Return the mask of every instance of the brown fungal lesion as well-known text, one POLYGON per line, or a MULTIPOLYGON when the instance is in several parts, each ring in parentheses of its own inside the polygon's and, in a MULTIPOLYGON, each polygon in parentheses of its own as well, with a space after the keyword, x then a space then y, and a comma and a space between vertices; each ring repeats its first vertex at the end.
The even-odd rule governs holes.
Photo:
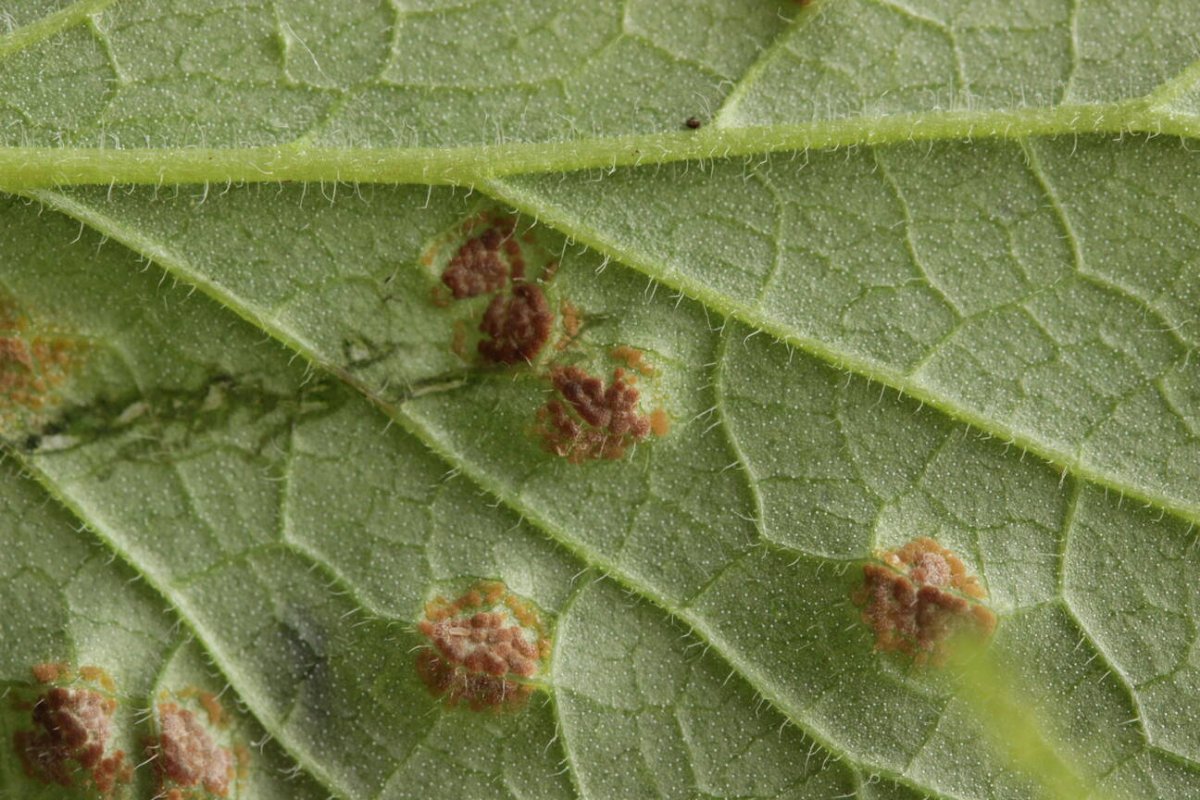
POLYGON ((648 436, 652 429, 651 421, 639 408, 640 393, 625 370, 619 367, 613 371, 612 380, 608 383, 576 366, 558 366, 551 370, 549 378, 556 394, 538 411, 538 431, 547 450, 574 463, 598 459, 616 460, 622 458, 631 447, 648 436))
POLYGON ((428 248, 420 262, 437 278, 432 300, 458 315, 451 325, 450 350, 465 362, 473 357, 484 365, 529 367, 526 375, 548 383, 555 394, 535 414, 533 432, 547 451, 576 464, 591 460, 619 460, 649 436, 666 436, 672 423, 661 403, 647 404, 637 384, 640 379, 657 380, 658 372, 641 349, 624 343, 594 346, 583 340, 586 314, 554 281, 561 265, 532 226, 522 229, 516 216, 487 210, 467 219, 428 248), (605 362, 595 376, 579 364, 590 356, 605 362), (470 309, 470 316, 463 316, 458 309, 470 309))
POLYGON ((112 798, 118 788, 129 783, 132 777, 132 769, 123 751, 114 744, 114 718, 118 705, 111 678, 101 668, 88 666, 75 670, 61 661, 33 665, 32 672, 36 687, 28 691, 16 691, 11 695, 11 706, 25 718, 13 735, 12 743, 26 778, 41 784, 79 790, 99 798, 112 798))
POLYGON ((854 594, 854 603, 862 608, 861 617, 875 634, 875 648, 880 651, 901 653, 919 664, 941 665, 947 659, 951 642, 957 634, 973 634, 983 638, 989 637, 996 627, 996 615, 982 603, 988 595, 979 582, 953 552, 927 537, 920 537, 897 549, 878 554, 877 561, 863 564, 863 584, 854 594))
POLYGON ((41 427, 63 402, 62 391, 86 349, 80 338, 33 323, 12 298, 0 294, 0 435, 24 432, 41 427))
POLYGON ((161 794, 167 798, 184 797, 184 790, 202 788, 210 794, 220 797, 227 796, 235 768, 233 756, 228 750, 218 745, 197 716, 190 710, 171 703, 160 703, 157 707, 159 734, 150 749, 155 758, 154 764, 162 786, 161 794))
POLYGON ((533 284, 522 282, 513 285, 508 295, 496 294, 485 311, 479 330, 487 336, 478 343, 478 351, 485 360, 499 364, 532 363, 551 336, 554 320, 554 316, 541 289, 533 284))
MULTIPOLYGON (((457 238, 465 237, 453 252, 440 274, 440 285, 433 292, 434 304, 448 308, 456 301, 469 301, 483 296, 489 299, 475 328, 480 335, 474 349, 484 363, 500 365, 532 364, 552 337, 556 316, 543 288, 552 280, 559 264, 538 243, 531 230, 518 236, 516 216, 487 212, 471 217, 456 230, 457 238)), ((458 356, 467 357, 466 330, 459 320, 455 325, 451 348, 458 356)), ((421 260, 430 266, 437 262, 435 249, 421 260)))
POLYGON ((670 419, 661 406, 648 411, 643 409, 642 393, 637 385, 639 375, 654 375, 655 371, 639 350, 621 345, 611 353, 627 365, 615 367, 608 382, 576 365, 553 366, 548 376, 555 394, 538 410, 535 429, 547 451, 576 464, 592 460, 620 460, 637 444, 651 435, 661 437, 669 433, 670 419))
POLYGON ((534 690, 533 682, 542 672, 550 651, 550 640, 540 614, 533 605, 512 593, 500 581, 480 581, 454 600, 439 596, 427 603, 416 630, 428 641, 418 652, 416 666, 418 674, 429 690, 451 707, 465 706, 473 710, 513 710, 524 706, 534 690))
POLYGON ((249 751, 233 739, 229 716, 214 694, 192 687, 188 687, 175 694, 163 693, 154 707, 154 734, 145 741, 146 758, 152 763, 157 786, 157 796, 169 800, 197 800, 201 798, 228 797, 232 788, 246 776, 249 751))
POLYGON ((441 281, 450 290, 452 298, 459 300, 497 292, 503 289, 510 277, 524 276, 525 265, 520 246, 513 237, 515 226, 515 219, 498 218, 481 233, 470 238, 459 247, 442 273, 441 281))

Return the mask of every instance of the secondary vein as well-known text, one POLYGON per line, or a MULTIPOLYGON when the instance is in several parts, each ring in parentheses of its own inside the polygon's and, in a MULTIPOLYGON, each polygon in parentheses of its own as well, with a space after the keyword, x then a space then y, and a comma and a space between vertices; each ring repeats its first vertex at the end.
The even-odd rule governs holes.
POLYGON ((78 0, 77 2, 25 26, 20 27, 0 37, 0 59, 3 59, 32 45, 49 38, 58 33, 81 23, 86 19, 101 12, 114 4, 118 0, 78 0))
POLYGON ((703 282, 669 269, 610 239, 606 232, 526 191, 513 184, 498 180, 481 187, 485 192, 599 253, 640 272, 700 302, 719 313, 761 330, 819 360, 911 397, 954 419, 1032 453, 1065 473, 1069 473, 1100 487, 1148 504, 1194 524, 1200 524, 1200 506, 1178 500, 1152 488, 1130 484, 1114 473, 1084 460, 1079 454, 1070 452, 1038 438, 1035 434, 960 405, 914 374, 910 374, 843 349, 815 337, 803 335, 787 323, 761 311, 753 304, 715 290, 703 282))

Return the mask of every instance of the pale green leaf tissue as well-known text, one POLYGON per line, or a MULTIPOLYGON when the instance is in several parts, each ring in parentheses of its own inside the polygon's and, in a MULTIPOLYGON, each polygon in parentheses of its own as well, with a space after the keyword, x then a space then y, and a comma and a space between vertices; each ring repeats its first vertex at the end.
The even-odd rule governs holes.
MULTIPOLYGON (((112 735, 137 768, 112 797, 154 798, 163 784, 143 745, 163 698, 213 692, 230 717, 223 734, 247 746, 226 796, 259 798, 946 798, 1187 798, 1200 796, 1200 354, 1200 5, 1182 0, 374 0, 11 0, 0 4, 0 492, 0 692, 20 698, 41 663, 102 666, 116 685, 112 735), (447 707, 425 689, 415 665, 424 603, 476 579, 500 580, 544 614, 553 646, 528 706, 502 714, 447 707), (878 651, 853 599, 865 560, 924 535, 955 551, 986 588, 999 625, 982 661, 936 667, 878 651), (448 302, 439 272, 464 221, 516 216, 522 247, 560 265, 544 286, 560 331, 531 366, 487 367, 471 352, 482 303, 448 302), (580 363, 609 379, 616 348, 635 348, 652 367, 638 385, 670 425, 616 459, 573 463, 548 451, 538 426, 553 363, 580 363), (57 341, 64 365, 39 389, 22 354, 57 341)), ((0 798, 102 797, 27 778, 13 749, 23 712, 13 699, 0 714, 0 798)))

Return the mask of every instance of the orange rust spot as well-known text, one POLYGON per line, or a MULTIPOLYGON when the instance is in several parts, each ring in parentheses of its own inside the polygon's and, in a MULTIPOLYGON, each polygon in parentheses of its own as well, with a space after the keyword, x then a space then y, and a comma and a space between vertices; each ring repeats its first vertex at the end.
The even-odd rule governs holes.
POLYGON ((628 345, 621 345, 611 350, 611 356, 616 360, 624 362, 629 368, 634 370, 647 377, 654 375, 656 371, 652 365, 645 361, 644 352, 628 345))
POLYGON ((651 431, 656 437, 664 437, 669 433, 670 427, 670 419, 666 412, 663 408, 659 407, 652 410, 649 418, 651 431))
POLYGON ((79 674, 82 679, 98 683, 106 690, 110 692, 115 692, 115 683, 109 674, 102 668, 95 666, 86 665, 79 668, 79 674))
POLYGON ((616 368, 612 382, 606 387, 603 381, 574 366, 554 367, 551 371, 551 381, 560 399, 551 399, 539 411, 537 432, 541 435, 546 449, 575 463, 602 458, 613 460, 622 458, 629 447, 646 437, 651 432, 651 421, 638 410, 639 393, 626 378, 624 370, 616 368))
POLYGON ((59 662, 35 664, 32 668, 33 675, 38 682, 44 684, 53 683, 57 681, 61 678, 69 680, 71 675, 70 667, 65 663, 59 662))
POLYGON ((62 403, 58 392, 67 381, 72 365, 82 354, 82 345, 77 341, 52 331, 32 329, 29 319, 19 311, 11 299, 0 297, 0 431, 7 432, 34 427, 45 422, 46 413, 62 403))
POLYGON ((173 703, 162 703, 157 706, 159 721, 159 734, 148 747, 151 756, 157 756, 154 761, 161 784, 161 793, 165 795, 179 788, 203 787, 209 793, 223 797, 227 795, 231 778, 236 774, 233 757, 228 750, 218 745, 192 712, 173 703))
POLYGON ((448 296, 444 286, 438 285, 431 288, 430 293, 431 301, 433 305, 439 308, 446 308, 450 306, 452 298, 448 296))
POLYGON ((199 692, 198 699, 206 714, 211 725, 220 728, 226 727, 229 721, 219 701, 217 700, 216 695, 210 692, 199 692))
POLYGON ((467 350, 467 330, 465 325, 462 320, 456 320, 453 327, 451 349, 454 354, 460 358, 466 360, 468 355, 467 350))
POLYGON ((564 350, 579 334, 582 329, 582 317, 578 308, 569 301, 564 299, 560 304, 560 313, 562 320, 563 329, 566 335, 557 344, 557 350, 564 350))
POLYGON ((417 654, 417 672, 430 691, 451 707, 465 705, 473 710, 511 710, 523 706, 534 689, 527 681, 537 675, 549 650, 548 637, 537 612, 527 603, 508 592, 502 582, 484 581, 473 587, 452 603, 438 597, 431 605, 447 610, 446 614, 428 615, 416 627, 431 642, 417 654))
MULTIPOLYGON (((116 702, 113 698, 87 688, 55 686, 40 694, 30 706, 32 729, 18 730, 13 737, 14 748, 28 778, 47 785, 88 788, 103 798, 111 797, 118 784, 129 782, 132 773, 122 750, 107 754, 116 702)), ((49 677, 49 671, 41 670, 42 677, 49 677)))
POLYGON ((971 631, 984 637, 991 635, 996 625, 996 616, 978 601, 986 599, 986 592, 957 556, 930 538, 922 537, 912 541, 897 550, 885 552, 878 557, 882 563, 863 565, 864 584, 854 595, 854 602, 863 608, 862 619, 875 633, 877 650, 899 652, 911 657, 918 663, 942 664, 948 655, 947 646, 952 635, 961 631, 971 631))
MULTIPOLYGON (((514 596, 505 597, 506 587, 501 582, 495 581, 487 582, 481 587, 484 593, 484 598, 487 603, 494 604, 503 601, 513 604, 516 602, 514 596)), ((470 592, 469 596, 473 598, 475 594, 470 592)))
POLYGON ((249 774, 249 769, 251 758, 251 753, 245 744, 238 742, 234 748, 234 754, 236 766, 236 774, 237 780, 242 781, 246 780, 249 774))

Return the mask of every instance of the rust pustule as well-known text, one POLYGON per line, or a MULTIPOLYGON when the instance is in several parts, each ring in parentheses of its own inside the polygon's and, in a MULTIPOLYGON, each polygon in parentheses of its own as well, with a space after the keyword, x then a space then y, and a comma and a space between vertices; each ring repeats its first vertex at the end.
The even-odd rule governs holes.
POLYGON ((655 368, 646 361, 643 351, 627 345, 621 345, 612 349, 611 356, 616 360, 624 362, 629 368, 646 377, 653 377, 656 373, 655 368))
POLYGON ((485 312, 479 329, 488 337, 479 342, 478 350, 485 359, 494 363, 504 364, 529 363, 536 357, 550 337, 553 328, 554 316, 541 289, 534 284, 519 282, 513 285, 510 295, 499 294, 494 297, 485 312))
POLYGON ((212 796, 226 797, 237 770, 234 755, 215 740, 210 726, 214 727, 207 705, 205 711, 209 719, 203 721, 193 711, 174 702, 161 702, 156 706, 158 727, 158 733, 147 745, 148 754, 152 758, 159 781, 161 796, 182 798, 196 795, 195 790, 202 790, 212 796))
POLYGON ((111 798, 118 785, 130 782, 132 772, 123 751, 112 746, 113 718, 117 708, 117 699, 109 692, 112 682, 105 672, 96 667, 83 667, 78 672, 92 676, 81 681, 75 680, 73 671, 64 663, 44 663, 32 667, 34 679, 45 688, 28 700, 16 700, 13 707, 29 712, 29 726, 17 730, 13 736, 13 745, 26 777, 42 784, 89 790, 102 798, 111 798))
POLYGON ((539 675, 550 649, 549 639, 539 614, 533 606, 510 592, 502 582, 484 581, 476 584, 454 601, 439 597, 427 604, 416 629, 429 641, 418 653, 416 666, 419 675, 430 691, 451 707, 464 706, 476 711, 514 709, 523 706, 534 689, 529 681, 539 675))
MULTIPOLYGON (((487 296, 488 302, 476 327, 481 334, 474 348, 484 362, 501 365, 532 364, 554 333, 555 313, 542 288, 551 281, 558 265, 543 248, 536 248, 537 238, 531 229, 517 235, 517 217, 495 213, 484 213, 467 220, 455 234, 468 237, 457 249, 441 273, 441 287, 435 287, 432 300, 440 307, 448 307, 453 303, 487 296), (526 254, 526 247, 534 247, 532 264, 526 254)), ((454 323, 451 350, 460 357, 465 357, 468 351, 467 332, 460 319, 454 323)), ((435 260, 437 244, 422 261, 431 265, 435 260)))
POLYGON ((28 431, 44 424, 51 413, 62 404, 62 389, 79 364, 86 350, 82 340, 40 325, 35 326, 11 299, 0 296, 0 433, 9 434, 28 431))
MULTIPOLYGON (((631 446, 647 437, 655 429, 651 419, 642 413, 639 406, 640 394, 632 379, 623 368, 617 367, 609 384, 576 366, 557 366, 550 371, 550 379, 556 394, 538 412, 537 429, 547 450, 576 463, 598 459, 621 459, 631 446)), ((666 430, 665 419, 659 421, 659 429, 666 430)))
POLYGON ((512 239, 512 223, 491 226, 480 234, 467 240, 454 255, 442 274, 442 281, 456 300, 468 298, 501 290, 505 286, 511 272, 524 272, 524 265, 519 248, 512 239))
POLYGON ((923 537, 911 541, 899 549, 880 553, 878 562, 863 564, 864 583, 852 598, 862 609, 862 620, 874 631, 877 650, 899 652, 919 663, 941 664, 945 661, 950 640, 956 633, 969 632, 988 637, 996 626, 996 616, 982 602, 987 595, 975 576, 969 574, 963 562, 951 551, 929 538, 923 537))

